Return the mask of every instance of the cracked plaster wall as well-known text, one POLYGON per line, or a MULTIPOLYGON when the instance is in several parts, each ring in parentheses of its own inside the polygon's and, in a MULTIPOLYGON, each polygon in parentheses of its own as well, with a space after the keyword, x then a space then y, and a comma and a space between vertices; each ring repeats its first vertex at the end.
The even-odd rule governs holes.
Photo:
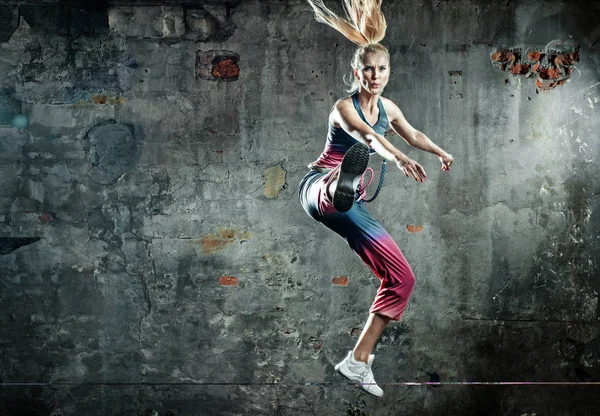
MULTIPOLYGON (((449 415, 595 414, 599 400, 591 387, 426 387, 386 386, 384 399, 368 398, 334 374, 333 366, 355 342, 379 283, 342 241, 306 216, 296 199, 296 186, 324 145, 327 112, 343 92, 353 48, 341 35, 313 21, 309 7, 301 1, 246 2, 230 6, 115 6, 108 9, 29 4, 0 6, 0 225, 0 382, 53 382, 55 386, 1 386, 0 414, 89 415, 129 414, 218 415, 374 414, 449 415), (26 114, 29 126, 20 130, 9 124, 13 114, 26 114), (124 385, 60 385, 86 382, 124 385)), ((418 279, 403 322, 389 326, 376 348, 375 378, 382 383, 405 381, 600 381, 599 184, 600 3, 459 1, 383 2, 389 28, 385 42, 392 56, 392 76, 384 94, 399 104, 410 122, 456 156, 451 173, 441 173, 436 158, 407 147, 397 135, 387 137, 427 169, 428 181, 420 186, 392 169, 379 198, 369 208, 400 244, 418 279), (541 50, 552 40, 571 40, 579 45, 580 58, 569 80, 554 90, 538 92, 534 82, 496 70, 489 57, 497 49, 541 50)))

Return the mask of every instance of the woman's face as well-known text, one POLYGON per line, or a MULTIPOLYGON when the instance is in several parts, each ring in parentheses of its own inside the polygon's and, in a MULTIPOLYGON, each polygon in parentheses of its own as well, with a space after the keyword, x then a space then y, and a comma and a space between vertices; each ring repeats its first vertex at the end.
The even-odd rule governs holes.
POLYGON ((373 94, 381 94, 388 82, 389 78, 389 58, 385 52, 375 51, 377 52, 366 52, 364 55, 362 67, 354 70, 354 74, 359 81, 362 88, 373 94))

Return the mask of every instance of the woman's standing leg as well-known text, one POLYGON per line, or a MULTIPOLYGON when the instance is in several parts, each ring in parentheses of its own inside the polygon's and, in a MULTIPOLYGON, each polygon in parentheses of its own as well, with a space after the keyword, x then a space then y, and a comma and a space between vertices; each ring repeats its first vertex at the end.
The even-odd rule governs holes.
POLYGON ((323 224, 337 233, 348 242, 350 247, 363 261, 381 281, 376 297, 371 307, 369 316, 354 350, 354 358, 359 361, 368 362, 369 356, 377 340, 390 320, 399 320, 406 307, 409 298, 414 286, 414 275, 402 252, 386 230, 371 216, 362 203, 355 203, 352 209, 345 213, 338 213, 326 216, 322 220, 323 224))
POLYGON ((364 327, 353 351, 354 359, 361 362, 368 363, 370 354, 376 343, 379 338, 391 319, 390 317, 385 316, 373 313, 370 313, 366 323, 364 327))

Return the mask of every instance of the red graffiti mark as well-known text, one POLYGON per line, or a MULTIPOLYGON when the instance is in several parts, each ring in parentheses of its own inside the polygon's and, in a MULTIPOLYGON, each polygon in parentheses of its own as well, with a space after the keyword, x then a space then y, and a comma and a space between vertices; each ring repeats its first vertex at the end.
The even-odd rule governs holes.
POLYGON ((416 233, 421 232, 424 228, 423 226, 419 225, 407 225, 407 230, 412 233, 416 233))

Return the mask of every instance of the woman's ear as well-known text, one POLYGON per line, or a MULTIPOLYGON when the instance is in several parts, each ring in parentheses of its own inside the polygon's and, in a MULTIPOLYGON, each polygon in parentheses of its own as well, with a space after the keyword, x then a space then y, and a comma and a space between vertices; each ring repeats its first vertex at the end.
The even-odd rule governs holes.
POLYGON ((357 69, 353 69, 353 73, 356 80, 359 81, 360 81, 360 78, 358 74, 358 70, 357 69))

